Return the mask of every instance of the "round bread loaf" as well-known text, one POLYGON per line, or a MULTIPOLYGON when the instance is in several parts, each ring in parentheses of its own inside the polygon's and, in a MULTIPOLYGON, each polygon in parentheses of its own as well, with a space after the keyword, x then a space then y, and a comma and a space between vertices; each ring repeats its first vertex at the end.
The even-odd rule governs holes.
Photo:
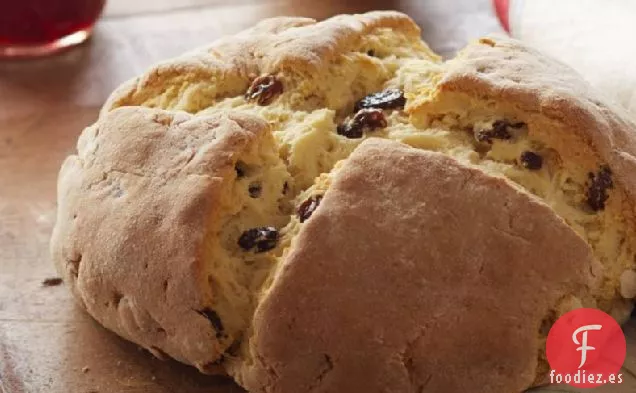
POLYGON ((491 36, 470 44, 453 59, 443 62, 420 39, 420 30, 407 16, 394 12, 375 12, 362 15, 343 15, 321 22, 300 18, 267 19, 251 29, 155 67, 113 92, 96 123, 81 134, 77 153, 63 163, 58 184, 58 216, 51 244, 53 260, 81 305, 105 327, 158 355, 171 357, 210 373, 228 373, 250 392, 451 392, 481 391, 509 393, 542 383, 547 371, 543 342, 556 317, 576 307, 598 307, 621 321, 628 319, 636 292, 636 127, 619 109, 603 101, 569 68, 511 39, 491 36))

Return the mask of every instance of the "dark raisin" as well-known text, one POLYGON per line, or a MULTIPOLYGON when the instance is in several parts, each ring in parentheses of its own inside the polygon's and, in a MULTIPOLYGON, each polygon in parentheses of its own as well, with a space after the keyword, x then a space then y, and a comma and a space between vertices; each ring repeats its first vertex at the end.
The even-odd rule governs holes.
POLYGON ((253 183, 249 185, 248 190, 249 194, 251 198, 259 198, 262 192, 262 188, 260 183, 253 183))
POLYGON ((224 351, 224 355, 232 357, 237 355, 239 352, 242 343, 240 339, 235 339, 229 347, 224 351))
POLYGON ((355 108, 356 112, 362 109, 369 108, 392 109, 402 108, 405 106, 406 100, 402 91, 398 89, 388 89, 383 91, 371 94, 366 96, 356 103, 355 108))
POLYGON ((63 281, 62 278, 56 277, 50 277, 52 278, 47 278, 42 281, 42 286, 48 287, 53 286, 57 286, 61 284, 62 284, 63 281))
POLYGON ((255 252, 264 252, 272 249, 276 247, 279 235, 277 230, 272 227, 259 227, 255 228, 252 228, 244 232, 240 237, 237 244, 243 249, 247 251, 255 249, 255 252))
POLYGON ((371 131, 379 128, 383 128, 387 127, 387 122, 384 115, 383 111, 379 109, 361 109, 354 117, 352 122, 359 124, 363 129, 367 129, 371 131))
POLYGON ((589 182, 587 194, 587 204, 595 211, 604 210, 606 201, 609 197, 607 190, 613 188, 612 174, 610 168, 604 165, 600 167, 599 171, 595 174, 593 173, 589 173, 589 182))
POLYGON ((286 195, 289 190, 289 187, 288 182, 284 182, 282 193, 286 195))
POLYGON ((337 133, 346 137, 350 139, 357 139, 363 137, 363 132, 362 128, 357 128, 350 122, 346 122, 337 126, 337 133))
POLYGON ((264 75, 256 78, 246 92, 245 96, 248 101, 256 101, 257 104, 262 106, 270 104, 277 96, 283 92, 283 86, 282 82, 272 75, 264 75))
POLYGON ((246 171, 245 164, 241 162, 237 162, 235 165, 235 169, 237 177, 237 178, 241 178, 245 176, 246 175, 246 171))
POLYGON ((313 196, 303 202, 299 207, 297 211, 298 216, 301 223, 305 221, 310 218, 313 213, 319 206, 322 199, 322 195, 316 195, 318 196, 313 196))
POLYGON ((538 154, 531 151, 525 151, 521 154, 520 159, 522 166, 530 170, 538 170, 542 168, 543 162, 543 158, 538 154))
POLYGON ((217 313, 213 310, 209 308, 205 308, 201 310, 197 310, 197 314, 198 313, 207 319, 211 323, 214 328, 216 332, 216 337, 219 338, 223 336, 224 327, 220 318, 217 313))
POLYGON ((493 139, 508 140, 512 138, 512 134, 509 132, 508 127, 517 128, 521 127, 524 123, 516 123, 512 124, 506 120, 496 120, 492 125, 491 129, 484 129, 479 131, 476 136, 477 141, 481 142, 485 142, 491 144, 493 139))
POLYGON ((380 109, 360 109, 352 119, 337 127, 337 133, 351 139, 361 138, 365 130, 372 131, 378 128, 385 128, 388 124, 382 110, 380 109))
POLYGON ((367 51, 367 55, 371 57, 374 57, 375 55, 375 51, 372 49, 371 49, 367 51))

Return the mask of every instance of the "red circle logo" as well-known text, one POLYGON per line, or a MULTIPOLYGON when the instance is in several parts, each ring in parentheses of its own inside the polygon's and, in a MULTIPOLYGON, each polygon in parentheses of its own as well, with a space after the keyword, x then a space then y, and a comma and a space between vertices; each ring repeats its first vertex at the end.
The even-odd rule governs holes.
POLYGON ((596 387, 607 383, 614 384, 622 383, 623 376, 620 371, 626 356, 626 340, 620 326, 611 316, 597 309, 581 308, 566 313, 557 320, 549 332, 546 343, 546 355, 551 368, 549 377, 550 383, 563 384, 584 388, 596 387))

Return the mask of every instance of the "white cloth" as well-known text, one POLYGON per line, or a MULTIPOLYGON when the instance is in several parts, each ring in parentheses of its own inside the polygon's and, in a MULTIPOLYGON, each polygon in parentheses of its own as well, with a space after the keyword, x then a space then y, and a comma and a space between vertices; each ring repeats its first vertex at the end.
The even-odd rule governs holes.
POLYGON ((510 19, 511 34, 550 55, 561 60, 575 69, 595 87, 626 108, 636 117, 636 0, 511 0, 510 19))

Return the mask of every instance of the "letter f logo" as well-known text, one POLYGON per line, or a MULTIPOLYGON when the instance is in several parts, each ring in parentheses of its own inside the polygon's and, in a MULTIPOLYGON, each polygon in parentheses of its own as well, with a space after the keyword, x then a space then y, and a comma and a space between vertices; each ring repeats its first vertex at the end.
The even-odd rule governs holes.
POLYGON ((586 360, 587 350, 594 350, 597 348, 587 345, 588 341, 588 330, 601 330, 602 325, 586 325, 582 326, 575 330, 572 336, 572 339, 574 343, 581 346, 576 349, 577 351, 581 351, 581 361, 578 367, 579 369, 585 364, 586 360), (578 342, 577 335, 582 332, 582 338, 581 342, 578 342))

